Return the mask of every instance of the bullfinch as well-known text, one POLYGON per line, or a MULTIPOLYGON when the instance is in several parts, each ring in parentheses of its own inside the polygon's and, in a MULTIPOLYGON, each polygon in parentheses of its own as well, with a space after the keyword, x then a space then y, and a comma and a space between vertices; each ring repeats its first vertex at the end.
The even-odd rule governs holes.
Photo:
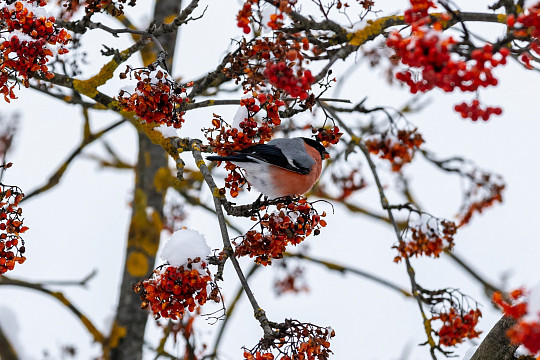
POLYGON ((212 161, 228 161, 246 170, 246 178, 250 184, 271 199, 286 196, 303 194, 310 190, 320 176, 322 167, 322 160, 327 158, 328 154, 322 144, 312 139, 301 137, 295 138, 284 138, 272 140, 265 144, 252 145, 229 156, 209 156, 205 159, 212 161))

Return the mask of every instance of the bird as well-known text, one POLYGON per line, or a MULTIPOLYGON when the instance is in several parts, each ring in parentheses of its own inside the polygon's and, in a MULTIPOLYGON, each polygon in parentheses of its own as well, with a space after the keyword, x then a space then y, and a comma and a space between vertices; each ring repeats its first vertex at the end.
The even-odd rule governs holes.
POLYGON ((264 195, 271 199, 296 195, 302 195, 309 191, 319 178, 322 170, 322 160, 329 157, 325 147, 318 141, 303 137, 283 138, 274 139, 265 144, 257 144, 238 151, 228 156, 209 156, 205 158, 210 161, 227 161, 244 169, 247 181, 264 195))

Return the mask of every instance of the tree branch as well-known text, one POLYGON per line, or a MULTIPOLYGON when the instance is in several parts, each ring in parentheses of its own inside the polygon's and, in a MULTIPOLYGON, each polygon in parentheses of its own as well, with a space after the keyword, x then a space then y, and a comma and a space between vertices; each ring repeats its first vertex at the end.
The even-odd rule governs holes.
POLYGON ((514 360, 514 354, 519 345, 511 344, 506 334, 507 330, 511 328, 516 322, 512 317, 503 316, 490 331, 480 345, 470 360, 514 360))
POLYGON ((216 185, 201 155, 201 144, 200 140, 192 140, 191 145, 192 153, 197 165, 204 177, 204 179, 211 191, 213 195, 214 204, 219 223, 225 253, 232 263, 234 268, 254 311, 254 315, 264 332, 265 336, 273 336, 273 331, 265 312, 259 305, 252 291, 234 254, 234 251, 231 243, 229 237, 222 208, 222 200, 219 194, 219 190, 216 185))
POLYGON ((491 299, 493 292, 499 292, 503 293, 503 291, 484 278, 476 271, 470 266, 461 258, 456 254, 452 251, 448 250, 443 251, 455 262, 474 278, 480 282, 484 288, 484 291, 487 297, 491 299))
POLYGON ((414 297, 411 293, 399 286, 383 278, 378 276, 359 269, 353 268, 328 261, 319 259, 299 253, 295 253, 285 252, 284 256, 288 257, 301 259, 321 265, 332 271, 337 271, 343 274, 347 273, 351 273, 357 275, 375 282, 381 285, 389 288, 398 292, 403 295, 407 297, 414 297))
POLYGON ((35 290, 49 295, 60 301, 65 306, 77 317, 92 336, 95 341, 103 345, 106 343, 106 338, 81 311, 60 292, 47 289, 41 285, 10 278, 4 275, 0 277, 0 286, 5 285, 17 286, 35 290))
MULTIPOLYGON (((371 171, 379 193, 380 201, 382 207, 387 213, 395 233, 397 239, 399 243, 403 242, 400 230, 397 222, 394 217, 391 207, 385 194, 384 188, 380 180, 376 167, 366 146, 337 115, 333 110, 321 103, 322 108, 327 110, 340 125, 340 126, 346 130, 354 143, 361 151, 364 155, 371 171)), ((430 322, 425 313, 423 306, 423 300, 417 283, 415 277, 415 272, 408 257, 404 257, 404 261, 408 275, 410 280, 412 293, 416 300, 420 313, 422 317, 428 344, 430 345, 430 352, 433 359, 437 360, 434 352, 437 347, 432 335, 432 331, 430 322)))
MULTIPOLYGON (((231 301, 228 305, 224 320, 222 321, 216 338, 214 342, 213 349, 211 355, 209 355, 211 359, 215 359, 217 357, 219 345, 220 345, 223 335, 228 324, 231 316, 236 308, 236 306, 244 292, 243 286, 240 286, 231 301)), ((250 279, 261 266, 253 263, 251 267, 246 274, 246 281, 250 279)))
POLYGON ((19 358, 14 348, 4 332, 0 323, 0 359, 5 360, 18 360, 19 358))
POLYGON ((108 132, 112 130, 120 125, 125 122, 125 118, 112 124, 106 128, 96 133, 93 133, 83 138, 80 144, 67 158, 49 178, 47 183, 36 189, 32 190, 29 194, 24 197, 22 201, 27 201, 27 200, 52 188, 57 185, 64 174, 68 167, 75 158, 83 151, 85 147, 101 137, 108 132))

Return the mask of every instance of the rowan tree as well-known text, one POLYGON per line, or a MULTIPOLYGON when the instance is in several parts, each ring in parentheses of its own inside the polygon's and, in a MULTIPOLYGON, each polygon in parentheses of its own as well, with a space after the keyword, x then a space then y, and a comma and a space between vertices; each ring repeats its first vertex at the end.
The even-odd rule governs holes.
MULTIPOLYGON (((452 139, 454 154, 441 153, 420 125, 427 120, 435 123, 442 114, 450 114, 456 124, 473 124, 482 131, 495 123, 510 122, 517 116, 504 110, 508 91, 499 75, 507 65, 527 73, 533 90, 540 65, 540 2, 519 0, 484 1, 473 4, 442 0, 402 0, 397 11, 378 1, 348 0, 246 0, 233 2, 112 0, 0 0, 0 91, 3 96, 0 141, 0 280, 1 290, 24 288, 29 307, 40 307, 35 292, 60 302, 63 311, 73 314, 95 344, 91 353, 79 352, 80 344, 58 344, 59 357, 114 359, 171 358, 318 359, 332 358, 341 331, 353 333, 360 327, 375 329, 373 336, 383 337, 393 321, 351 319, 350 327, 336 329, 332 323, 315 323, 309 313, 299 311, 312 286, 320 286, 308 268, 318 265, 330 273, 351 273, 395 293, 418 314, 414 327, 422 332, 422 355, 434 359, 450 357, 474 342, 480 346, 470 351, 470 359, 540 359, 540 287, 532 283, 516 288, 495 283, 474 268, 475 259, 459 256, 460 238, 488 209, 502 204, 507 184, 501 176, 474 163, 474 153, 460 153, 460 139, 452 139), (278 137, 310 137, 320 142, 330 154, 318 183, 306 194, 274 199, 260 196, 233 163, 214 164, 204 160, 208 154, 226 155, 278 137), (19 133, 16 116, 9 110, 12 105, 24 117, 34 94, 40 93, 40 102, 31 105, 40 110, 67 104, 80 118, 80 140, 44 182, 36 177, 22 184, 9 182, 18 166, 11 144, 19 133), (78 190, 100 203, 89 216, 103 225, 84 230, 92 243, 83 243, 84 236, 72 240, 69 248, 57 248, 53 238, 71 225, 76 208, 86 205, 70 198, 73 209, 55 209, 46 196, 64 188, 66 173, 82 159, 131 176, 127 238, 95 238, 101 229, 121 228, 123 219, 102 218, 113 199, 105 186, 87 182, 83 173, 78 190), (98 280, 94 268, 82 269, 90 275, 73 282, 69 276, 87 245, 99 250, 98 272, 102 259, 122 267, 116 291, 114 281, 119 274, 106 273, 86 294, 91 301, 114 294, 115 309, 108 326, 98 325, 92 315, 70 298, 68 286, 86 286, 98 280), (384 243, 389 255, 376 260, 400 269, 404 281, 310 251, 310 245, 324 238, 326 248, 340 245, 371 256, 369 244, 352 245, 358 235, 384 243), (59 219, 38 232, 47 238, 46 267, 60 269, 55 279, 19 278, 17 273, 41 253, 43 239, 31 235, 35 223, 52 213, 59 219), (468 294, 467 287, 442 277, 435 285, 423 280, 427 261, 435 274, 443 258, 468 274, 486 293, 480 298, 468 294), (414 181, 427 177, 426 167, 439 171, 438 179, 459 178, 460 188, 427 179, 443 193, 455 190, 461 204, 445 204, 414 181), (252 288, 264 286, 279 296, 289 295, 287 307, 277 310, 268 298, 252 288), (408 97, 372 101, 370 97, 383 86, 398 89, 408 97), (135 133, 137 156, 130 161, 123 157, 122 141, 135 133), (237 313, 253 314, 252 323, 257 325, 256 341, 249 343, 255 333, 233 319, 237 313), (481 315, 493 307, 502 311, 500 321, 481 328, 481 315), (231 354, 221 340, 228 332, 247 341, 231 354), (368 219, 389 228, 377 234, 364 230, 357 219, 368 219), (459 99, 451 106, 433 108, 427 104, 431 96, 459 99), (210 13, 226 4, 233 16, 209 22, 210 13), (185 228, 203 213, 210 219, 198 228, 185 228), (219 59, 208 59, 206 53, 217 47, 223 52, 219 59), (255 275, 271 273, 275 280, 269 286, 255 275), (331 224, 344 215, 348 218, 345 230, 331 224), (210 69, 190 68, 187 64, 212 63, 210 69), (27 219, 23 213, 26 204, 37 206, 27 219), (364 80, 374 74, 379 85, 364 80)), ((0 359, 22 359, 31 342, 16 340, 16 325, 2 320, 0 327, 0 359)), ((359 296, 350 288, 328 291, 310 311, 336 313, 344 299, 359 296)), ((48 150, 21 137, 20 146, 34 163, 46 162, 48 150)), ((69 132, 47 128, 47 118, 32 119, 42 124, 41 138, 77 137, 69 132)), ((348 344, 346 356, 362 358, 370 339, 348 344)), ((507 154, 519 161, 521 149, 507 148, 507 154)), ((512 247, 507 242, 494 238, 492 247, 512 247)), ((451 134, 444 124, 436 125, 440 134, 451 134)), ((350 278, 348 287, 357 287, 360 280, 350 278)), ((30 311, 21 305, 16 312, 30 311)), ((515 126, 516 133, 528 130, 515 126)))

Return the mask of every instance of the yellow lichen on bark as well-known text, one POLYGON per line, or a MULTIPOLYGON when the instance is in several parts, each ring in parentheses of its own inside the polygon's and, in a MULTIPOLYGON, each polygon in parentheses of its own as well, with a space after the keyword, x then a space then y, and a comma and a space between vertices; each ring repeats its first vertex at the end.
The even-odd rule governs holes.
MULTIPOLYGON (((99 331, 87 317, 83 314, 76 310, 76 314, 85 327, 93 337, 96 342, 103 344, 105 339, 103 335, 99 331)), ((61 302, 64 305, 70 308, 74 307, 71 303, 61 292, 56 291, 51 293, 51 295, 61 302)))
POLYGON ((176 14, 172 14, 164 18, 163 22, 166 24, 171 24, 176 18, 176 14))
POLYGON ((155 211, 149 212, 146 194, 140 189, 136 189, 133 207, 134 211, 131 221, 128 237, 128 248, 129 254, 126 263, 126 267, 129 274, 134 277, 138 277, 145 276, 150 269, 149 258, 154 258, 157 252, 159 244, 160 233, 162 226, 162 221, 159 214, 155 211))
POLYGON ((215 188, 212 193, 213 193, 213 197, 221 199, 221 198, 225 198, 224 197, 220 192, 220 189, 219 188, 215 188))
POLYGON ((367 21, 367 26, 348 35, 350 45, 358 46, 362 45, 375 36, 382 34, 382 31, 388 26, 388 22, 394 20, 403 20, 403 16, 391 16, 378 19, 373 21, 371 20, 367 21))
POLYGON ((154 186, 156 190, 160 192, 164 192, 169 187, 173 184, 176 177, 172 174, 170 169, 165 167, 163 167, 159 169, 154 177, 154 186))
POLYGON ((126 111, 119 105, 118 101, 115 100, 110 102, 108 106, 110 109, 115 111, 131 122, 136 128, 139 132, 143 133, 150 139, 152 143, 161 146, 175 161, 178 157, 178 150, 172 146, 170 138, 165 138, 160 131, 154 129, 160 125, 154 123, 150 123, 142 122, 140 118, 137 117, 135 111, 126 111))
POLYGON ((149 264, 148 259, 146 254, 141 251, 135 250, 130 252, 126 261, 126 268, 129 274, 134 277, 142 277, 146 275, 149 269, 149 264))
MULTIPOLYGON (((108 348, 111 349, 117 347, 120 339, 126 336, 127 332, 127 329, 123 326, 117 325, 119 324, 115 321, 112 327, 110 335, 108 341, 108 348)), ((109 352, 108 351, 104 352, 104 353, 108 354, 109 352)))
POLYGON ((93 98, 98 94, 97 88, 105 83, 113 77, 114 72, 118 67, 118 63, 113 59, 103 66, 98 74, 86 80, 82 80, 74 79, 73 84, 74 89, 80 93, 93 98))

